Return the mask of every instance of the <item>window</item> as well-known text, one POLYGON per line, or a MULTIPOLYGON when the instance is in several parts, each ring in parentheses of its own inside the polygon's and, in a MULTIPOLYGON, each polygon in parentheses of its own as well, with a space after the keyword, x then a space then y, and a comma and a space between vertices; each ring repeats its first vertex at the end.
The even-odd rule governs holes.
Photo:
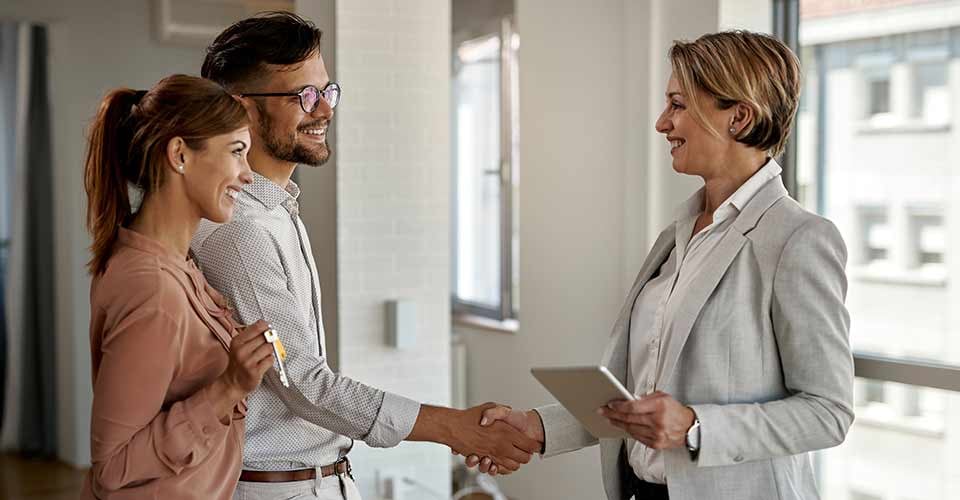
POLYGON ((890 80, 889 75, 880 75, 867 78, 868 112, 868 116, 872 117, 877 115, 886 114, 891 112, 890 95, 890 80))
POLYGON ((950 90, 948 84, 947 61, 935 61, 933 62, 916 62, 913 67, 912 98, 913 103, 912 116, 927 124, 934 125, 947 125, 950 120, 950 90))
POLYGON ((860 252, 859 265, 874 265, 886 263, 889 259, 892 240, 892 235, 886 212, 882 207, 862 207, 858 209, 859 215, 858 224, 860 228, 859 238, 860 252))
POLYGON ((921 268, 942 268, 945 262, 946 242, 946 232, 943 217, 938 209, 915 209, 910 215, 910 228, 911 232, 909 240, 911 244, 910 248, 911 252, 910 263, 912 267, 921 268))
POLYGON ((847 306, 851 316, 850 338, 856 362, 856 419, 843 445, 816 453, 821 498, 843 500, 960 499, 960 482, 955 465, 960 462, 960 448, 955 446, 960 430, 960 307, 956 306, 960 290, 960 250, 954 243, 960 240, 958 164, 960 155, 952 129, 958 117, 949 111, 960 93, 960 83, 953 76, 960 67, 960 0, 925 1, 921 0, 774 0, 798 8, 799 19, 780 34, 789 41, 793 29, 804 74, 808 101, 798 114, 795 141, 796 156, 785 158, 787 182, 798 183, 793 193, 804 206, 834 221, 849 248, 847 306))
POLYGON ((504 18, 495 31, 456 44, 453 56, 454 197, 453 208, 453 310, 501 320, 517 318, 518 305, 518 159, 517 53, 519 41, 510 18, 504 18))

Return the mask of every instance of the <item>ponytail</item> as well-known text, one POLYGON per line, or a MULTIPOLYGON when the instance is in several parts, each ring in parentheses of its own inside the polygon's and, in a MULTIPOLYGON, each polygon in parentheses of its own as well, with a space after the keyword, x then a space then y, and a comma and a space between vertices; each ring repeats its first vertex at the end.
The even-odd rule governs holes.
POLYGON ((84 184, 88 199, 87 214, 87 228, 93 239, 91 247, 92 258, 88 264, 89 271, 94 275, 103 273, 119 232, 119 227, 127 223, 131 212, 127 186, 128 178, 126 171, 129 161, 133 131, 132 109, 144 94, 128 88, 111 91, 103 100, 89 132, 89 143, 84 170, 84 184))

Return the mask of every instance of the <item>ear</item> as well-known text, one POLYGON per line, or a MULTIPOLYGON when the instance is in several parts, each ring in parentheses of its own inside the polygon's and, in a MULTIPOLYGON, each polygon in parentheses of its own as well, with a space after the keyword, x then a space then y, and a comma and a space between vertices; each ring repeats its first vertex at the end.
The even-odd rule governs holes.
POLYGON ((732 120, 729 127, 736 130, 735 135, 739 135, 741 131, 750 126, 756 117, 753 108, 739 101, 733 108, 733 113, 732 120))
POLYGON ((260 109, 253 97, 245 97, 234 94, 233 96, 245 109, 251 122, 256 123, 260 115, 260 109))
POLYGON ((175 174, 182 174, 181 167, 185 167, 188 160, 189 153, 189 149, 186 145, 185 141, 180 137, 174 137, 167 143, 166 153, 167 167, 171 168, 175 174))

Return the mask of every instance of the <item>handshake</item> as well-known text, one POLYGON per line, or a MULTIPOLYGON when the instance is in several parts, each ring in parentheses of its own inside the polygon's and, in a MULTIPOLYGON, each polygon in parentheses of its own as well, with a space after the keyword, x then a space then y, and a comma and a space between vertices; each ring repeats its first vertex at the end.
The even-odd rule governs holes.
POLYGON ((454 455, 465 455, 467 467, 479 466, 479 471, 493 475, 506 475, 518 470, 520 466, 529 462, 533 454, 542 452, 544 444, 544 430, 539 415, 534 411, 521 412, 492 402, 463 411, 464 425, 459 426, 454 436, 447 441, 454 455))
MULTIPOLYGON (((545 433, 543 423, 537 411, 521 411, 493 403, 487 403, 461 412, 462 421, 458 422, 454 439, 441 441, 450 446, 453 453, 465 456, 467 467, 479 467, 479 471, 490 474, 510 474, 529 461, 533 453, 542 453, 544 449, 545 433)), ((666 393, 658 391, 632 400, 615 400, 596 410, 598 414, 609 420, 610 424, 623 430, 634 439, 650 448, 659 450, 685 447, 688 432, 696 421, 696 415, 693 410, 666 393)))

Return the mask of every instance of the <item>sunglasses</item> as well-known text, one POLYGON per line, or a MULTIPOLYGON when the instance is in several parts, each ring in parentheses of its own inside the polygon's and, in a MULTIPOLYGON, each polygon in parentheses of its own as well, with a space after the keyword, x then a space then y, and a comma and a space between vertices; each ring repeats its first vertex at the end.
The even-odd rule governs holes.
POLYGON ((308 85, 302 88, 299 92, 291 93, 250 93, 240 94, 241 97, 272 97, 283 96, 290 97, 295 96, 299 97, 300 106, 305 113, 311 113, 317 109, 321 98, 332 109, 336 107, 340 100, 341 94, 341 88, 336 82, 329 82, 322 90, 312 85, 308 85))

